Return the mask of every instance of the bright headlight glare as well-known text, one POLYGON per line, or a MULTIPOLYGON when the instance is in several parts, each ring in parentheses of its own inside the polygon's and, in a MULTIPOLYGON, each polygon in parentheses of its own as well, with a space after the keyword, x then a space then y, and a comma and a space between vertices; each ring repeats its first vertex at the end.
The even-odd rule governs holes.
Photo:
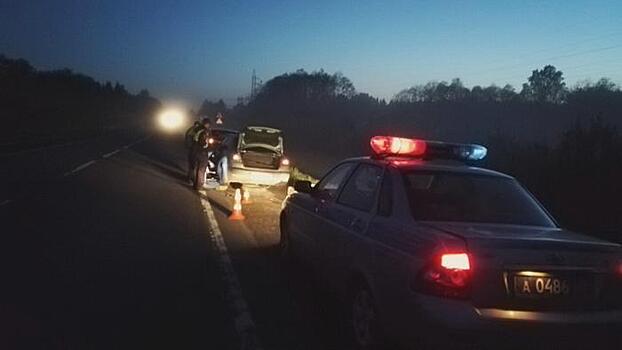
POLYGON ((179 129, 183 126, 184 122, 184 114, 180 110, 174 109, 169 109, 162 112, 159 116, 158 120, 161 127, 165 130, 169 131, 173 131, 179 129))

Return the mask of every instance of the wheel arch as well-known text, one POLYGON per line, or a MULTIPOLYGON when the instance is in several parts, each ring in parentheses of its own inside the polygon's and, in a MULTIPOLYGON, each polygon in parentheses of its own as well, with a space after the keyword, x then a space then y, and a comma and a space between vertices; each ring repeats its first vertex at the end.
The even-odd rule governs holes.
POLYGON ((373 285, 373 281, 369 275, 365 273, 363 269, 356 267, 351 267, 348 272, 345 289, 345 296, 351 296, 357 288, 367 288, 372 293, 372 297, 376 295, 375 290, 373 285))
POLYGON ((284 232, 284 228, 286 232, 287 231, 286 224, 287 224, 288 216, 285 209, 282 209, 279 215, 279 238, 280 240, 284 232))

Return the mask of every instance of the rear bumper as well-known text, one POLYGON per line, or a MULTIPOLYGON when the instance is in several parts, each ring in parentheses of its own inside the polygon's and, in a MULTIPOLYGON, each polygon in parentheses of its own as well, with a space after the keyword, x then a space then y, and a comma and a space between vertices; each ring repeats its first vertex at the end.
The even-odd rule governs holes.
POLYGON ((467 301, 454 300, 424 295, 417 295, 418 304, 424 315, 435 323, 453 329, 474 330, 493 330, 505 327, 509 325, 538 325, 557 326, 580 325, 615 324, 622 325, 622 309, 599 311, 567 312, 551 312, 512 310, 489 308, 476 308, 467 301))
POLYGON ((244 184, 265 185, 275 185, 281 183, 287 183, 289 180, 290 174, 289 170, 274 170, 253 168, 237 167, 237 166, 231 168, 229 172, 229 182, 239 182, 244 184))
POLYGON ((545 324, 575 325, 602 323, 622 323, 622 310, 601 311, 587 312, 546 312, 526 311, 514 310, 492 309, 476 309, 476 311, 482 319, 495 322, 504 321, 535 322, 545 324))
POLYGON ((585 312, 546 312, 477 308, 466 301, 454 300, 417 294, 401 312, 400 323, 407 326, 400 329, 400 334, 393 334, 399 342, 408 347, 419 337, 430 338, 442 345, 468 344, 499 345, 504 349, 509 342, 513 344, 535 342, 556 344, 560 340, 582 344, 586 341, 592 342, 597 339, 608 344, 612 341, 619 341, 622 333, 622 310, 616 310, 585 312))

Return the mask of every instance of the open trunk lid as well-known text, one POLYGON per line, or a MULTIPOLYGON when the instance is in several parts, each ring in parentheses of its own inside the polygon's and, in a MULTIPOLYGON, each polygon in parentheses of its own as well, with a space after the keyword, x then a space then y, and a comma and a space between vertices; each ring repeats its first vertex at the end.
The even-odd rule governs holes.
POLYGON ((240 152, 243 164, 246 167, 252 167, 270 169, 278 169, 279 167, 282 156, 281 152, 277 148, 259 144, 251 144, 241 148, 240 152))
POLYGON ((239 149, 244 167, 251 167, 269 169, 278 169, 283 155, 283 139, 281 130, 267 127, 255 126, 250 126, 245 128, 240 141, 239 149))

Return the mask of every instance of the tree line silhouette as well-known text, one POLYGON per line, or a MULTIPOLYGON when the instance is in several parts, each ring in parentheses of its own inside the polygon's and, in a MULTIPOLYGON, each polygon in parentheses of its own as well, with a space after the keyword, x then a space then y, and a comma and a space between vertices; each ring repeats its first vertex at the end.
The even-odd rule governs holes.
MULTIPOLYGON (((622 121, 622 92, 618 86, 606 78, 568 88, 564 82, 563 73, 550 65, 533 71, 519 91, 509 85, 466 88, 460 79, 416 85, 398 93, 389 102, 357 91, 350 79, 338 73, 296 71, 278 76, 266 82, 252 100, 228 109, 222 100, 215 102, 205 101, 197 112, 213 117, 219 112, 225 112, 226 127, 239 127, 249 124, 270 125, 284 129, 286 146, 295 163, 318 174, 326 170, 329 165, 345 157, 367 154, 369 137, 379 134, 427 138, 458 142, 476 142, 488 146, 490 154, 482 165, 514 175, 541 199, 563 226, 621 242, 622 215, 622 137, 618 129, 622 121)), ((10 59, 0 55, 0 88, 1 142, 73 137, 86 137, 116 128, 144 127, 160 104, 145 90, 132 95, 119 83, 100 83, 90 77, 67 70, 38 71, 23 59, 10 59)))
POLYGON ((128 93, 122 84, 100 83, 85 75, 75 73, 68 69, 45 71, 36 70, 24 59, 11 59, 0 55, 0 113, 2 126, 0 136, 3 144, 15 143, 52 142, 57 139, 89 136, 116 128, 135 127, 146 122, 146 117, 150 116, 159 105, 158 101, 150 96, 146 89, 135 95, 128 93))
POLYGON ((236 124, 266 124, 284 129, 286 146, 290 153, 304 161, 302 165, 321 173, 331 164, 345 157, 368 153, 368 137, 377 134, 418 137, 458 142, 476 142, 489 146, 489 157, 482 165, 512 174, 527 185, 564 226, 621 242, 622 214, 622 161, 622 140, 618 128, 622 120, 622 90, 605 77, 594 83, 584 82, 572 88, 566 87, 562 72, 550 65, 531 72, 520 92, 510 85, 466 88, 458 77, 449 82, 431 82, 402 90, 390 102, 356 91, 352 82, 341 74, 330 74, 322 70, 313 72, 300 70, 278 76, 266 82, 256 96, 247 104, 236 105, 228 112, 236 124))

